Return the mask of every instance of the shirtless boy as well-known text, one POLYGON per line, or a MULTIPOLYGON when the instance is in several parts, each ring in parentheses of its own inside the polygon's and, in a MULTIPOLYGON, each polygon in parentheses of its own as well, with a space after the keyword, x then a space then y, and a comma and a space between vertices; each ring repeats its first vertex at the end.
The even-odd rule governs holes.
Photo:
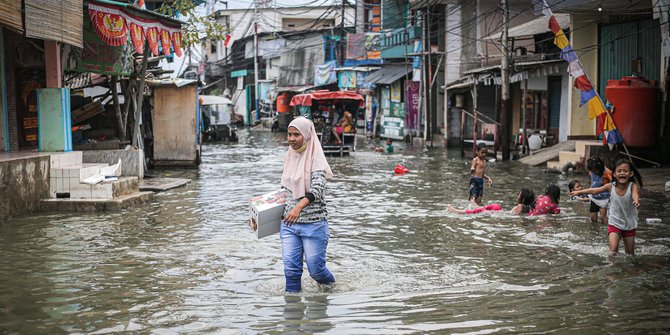
POLYGON ((485 174, 487 164, 486 161, 487 149, 485 143, 478 143, 474 158, 472 161, 472 165, 470 170, 471 176, 469 183, 469 201, 473 202, 477 206, 481 206, 481 199, 483 194, 484 180, 485 178, 491 186, 493 182, 492 179, 485 174))

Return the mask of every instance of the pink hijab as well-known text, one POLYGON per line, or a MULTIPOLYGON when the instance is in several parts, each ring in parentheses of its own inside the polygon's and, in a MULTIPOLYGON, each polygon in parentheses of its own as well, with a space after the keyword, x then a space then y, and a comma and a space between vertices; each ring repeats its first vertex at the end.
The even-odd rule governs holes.
POLYGON ((312 121, 303 117, 298 117, 289 124, 289 128, 294 127, 303 135, 304 139, 303 146, 306 147, 304 151, 298 152, 289 146, 288 152, 284 160, 284 167, 281 181, 281 185, 290 190, 294 199, 303 197, 310 187, 311 183, 311 172, 321 170, 326 172, 326 178, 331 178, 333 174, 329 166, 322 149, 321 144, 318 138, 312 121))

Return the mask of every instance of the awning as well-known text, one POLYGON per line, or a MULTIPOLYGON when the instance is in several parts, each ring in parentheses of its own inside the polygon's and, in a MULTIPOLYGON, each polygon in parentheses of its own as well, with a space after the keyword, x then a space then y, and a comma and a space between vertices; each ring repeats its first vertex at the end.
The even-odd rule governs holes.
POLYGON ((25 0, 25 31, 26 37, 63 42, 81 48, 83 47, 83 0, 63 0, 59 1, 47 0, 25 0))
POLYGON ((145 38, 153 55, 158 55, 158 46, 159 40, 166 57, 171 55, 170 47, 172 46, 177 56, 182 56, 181 47, 182 36, 181 29, 181 21, 124 3, 106 0, 96 0, 88 3, 88 10, 91 22, 100 39, 113 46, 125 45, 129 34, 136 51, 142 55, 145 38))
MULTIPOLYGON (((517 26, 508 29, 508 38, 513 38, 525 36, 530 36, 550 32, 548 24, 550 16, 542 16, 535 19, 517 26)), ((554 16, 561 27, 570 27, 570 14, 560 13, 555 13, 554 16)), ((496 40, 500 40, 502 37, 502 32, 497 32, 486 37, 483 39, 496 40)))
POLYGON ((0 1, 0 24, 4 25, 7 27, 20 32, 24 31, 23 23, 22 10, 22 1, 0 1))
POLYGON ((304 94, 295 95, 291 100, 290 105, 293 106, 311 106, 313 100, 328 100, 332 99, 347 100, 358 100, 362 106, 364 99, 361 95, 356 93, 352 91, 328 91, 322 90, 304 94))
POLYGON ((211 95, 201 95, 199 96, 200 100, 200 104, 203 105, 209 105, 228 104, 233 104, 233 102, 229 99, 224 97, 211 95))
POLYGON ((407 75, 412 69, 411 65, 384 65, 381 69, 371 73, 365 78, 366 82, 374 84, 378 84, 389 85, 401 78, 407 75))

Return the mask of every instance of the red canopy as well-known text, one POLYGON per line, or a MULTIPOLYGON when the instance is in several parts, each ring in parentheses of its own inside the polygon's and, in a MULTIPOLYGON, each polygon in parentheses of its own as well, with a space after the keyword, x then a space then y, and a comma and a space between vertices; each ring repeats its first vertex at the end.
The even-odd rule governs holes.
POLYGON ((290 105, 293 106, 312 106, 312 100, 356 100, 360 101, 361 107, 364 103, 364 99, 361 95, 351 91, 333 91, 319 90, 311 93, 295 95, 291 100, 290 105))

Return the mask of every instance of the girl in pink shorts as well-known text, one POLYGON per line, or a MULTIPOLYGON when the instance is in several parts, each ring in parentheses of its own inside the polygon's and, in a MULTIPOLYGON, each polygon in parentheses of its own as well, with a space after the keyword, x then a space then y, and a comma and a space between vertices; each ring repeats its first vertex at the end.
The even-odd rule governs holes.
POLYGON ((637 209, 640 205, 639 200, 639 190, 642 186, 642 177, 634 165, 628 160, 623 159, 616 162, 613 181, 597 188, 591 188, 579 191, 574 191, 569 194, 573 195, 586 194, 594 194, 606 191, 611 192, 610 199, 610 207, 608 213, 608 229, 609 251, 610 256, 615 256, 618 252, 619 243, 622 238, 626 254, 634 255, 636 229, 638 225, 638 214, 637 209))

